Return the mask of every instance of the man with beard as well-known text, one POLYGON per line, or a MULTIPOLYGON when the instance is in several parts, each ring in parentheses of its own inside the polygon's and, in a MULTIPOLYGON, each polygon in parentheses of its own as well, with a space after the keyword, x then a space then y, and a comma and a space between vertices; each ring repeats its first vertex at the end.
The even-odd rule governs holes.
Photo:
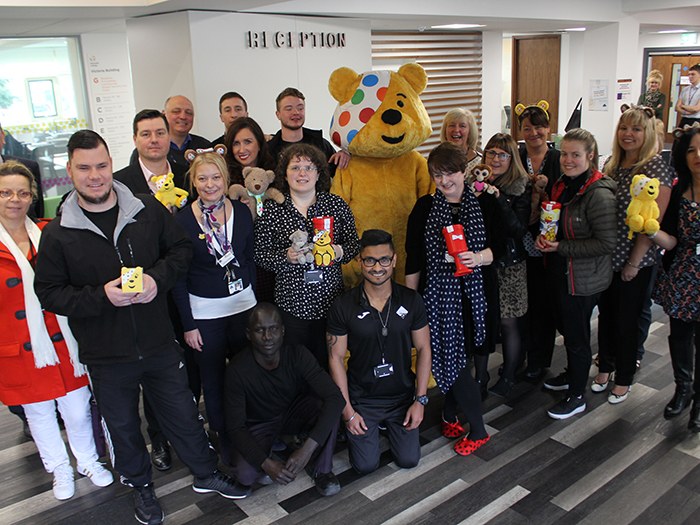
POLYGON ((360 241, 360 260, 364 282, 337 299, 329 312, 327 324, 327 339, 331 375, 345 397, 346 403, 342 416, 345 423, 351 464, 359 473, 366 474, 378 469, 380 456, 379 439, 379 426, 386 427, 394 461, 400 468, 413 468, 420 460, 419 428, 428 399, 426 394, 431 365, 430 339, 426 313, 422 299, 417 293, 392 281, 396 255, 391 235, 383 230, 365 230, 360 241), (412 372, 412 346, 417 349, 416 374, 412 372), (345 371, 344 358, 349 348, 351 354, 345 371))
POLYGON ((276 97, 276 116, 280 120, 281 128, 268 142, 269 151, 276 163, 282 150, 291 144, 299 142, 316 146, 322 151, 328 160, 331 178, 335 173, 336 165, 341 168, 346 168, 350 157, 344 150, 336 152, 330 142, 323 138, 321 130, 314 130, 303 127, 305 120, 305 97, 297 88, 287 87, 276 97))
POLYGON ((35 283, 36 292, 45 310, 67 316, 78 344, 80 361, 88 366, 95 397, 108 429, 114 455, 114 466, 126 484, 134 488, 135 514, 138 522, 151 525, 161 523, 165 517, 154 493, 149 457, 141 431, 138 407, 141 387, 151 401, 165 435, 194 476, 193 490, 201 493, 214 492, 231 499, 244 497, 230 478, 217 470, 217 458, 208 441, 187 382, 186 372, 167 312, 166 295, 177 279, 186 272, 192 253, 191 244, 170 213, 150 195, 136 196, 112 177, 112 162, 105 140, 92 130, 80 130, 69 139, 67 170, 75 189, 64 202, 61 216, 44 228, 38 252, 35 283))

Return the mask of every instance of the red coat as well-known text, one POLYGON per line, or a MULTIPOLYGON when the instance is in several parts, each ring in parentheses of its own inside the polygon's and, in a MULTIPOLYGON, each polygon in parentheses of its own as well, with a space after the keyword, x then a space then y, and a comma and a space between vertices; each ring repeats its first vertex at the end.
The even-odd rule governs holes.
MULTIPOLYGON (((49 335, 53 341, 61 364, 37 369, 32 355, 29 329, 25 318, 23 285, 20 270, 14 258, 4 244, 0 243, 0 401, 6 405, 19 405, 55 399, 88 384, 87 376, 75 377, 68 352, 55 315, 44 311, 44 317, 49 335)), ((47 223, 40 223, 38 227, 42 228, 47 223)))

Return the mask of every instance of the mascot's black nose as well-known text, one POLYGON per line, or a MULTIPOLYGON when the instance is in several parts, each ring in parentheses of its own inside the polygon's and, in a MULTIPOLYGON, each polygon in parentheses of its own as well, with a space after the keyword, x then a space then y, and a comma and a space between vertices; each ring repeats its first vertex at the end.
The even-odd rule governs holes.
POLYGON ((391 125, 395 125, 399 123, 402 119, 402 115, 399 111, 392 109, 388 109, 383 112, 381 118, 384 123, 391 125))

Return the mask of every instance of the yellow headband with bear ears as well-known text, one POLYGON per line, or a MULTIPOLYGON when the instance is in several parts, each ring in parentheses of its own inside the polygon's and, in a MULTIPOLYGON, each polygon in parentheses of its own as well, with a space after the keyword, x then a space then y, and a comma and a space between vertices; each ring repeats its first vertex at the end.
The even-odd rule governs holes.
POLYGON ((692 125, 686 124, 681 128, 677 128, 672 132, 674 137, 678 139, 682 138, 684 134, 694 130, 700 130, 700 122, 696 121, 692 125))
POLYGON ((521 103, 517 104, 514 110, 516 115, 516 116, 520 116, 526 109, 531 108, 538 108, 542 110, 545 114, 548 120, 550 119, 548 111, 549 107, 549 103, 543 99, 534 104, 526 106, 521 103))
POLYGON ((652 108, 645 106, 632 104, 631 106, 627 104, 623 104, 620 108, 622 114, 629 110, 639 110, 643 112, 648 118, 653 118, 655 115, 654 111, 652 108))
POLYGON ((206 148, 190 149, 186 150, 184 154, 184 158, 190 163, 199 155, 205 153, 214 152, 224 156, 227 150, 226 146, 222 144, 218 144, 210 148, 206 148))

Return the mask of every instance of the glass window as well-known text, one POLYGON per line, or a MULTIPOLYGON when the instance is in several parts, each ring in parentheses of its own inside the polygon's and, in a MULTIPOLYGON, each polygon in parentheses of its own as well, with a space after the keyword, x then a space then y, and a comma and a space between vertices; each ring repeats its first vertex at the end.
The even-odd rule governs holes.
POLYGON ((65 169, 67 159, 66 146, 68 139, 74 131, 89 127, 88 116, 77 38, 26 38, 0 39, 0 119, 6 138, 3 154, 33 159, 38 162, 41 172, 42 191, 45 197, 59 196, 72 188, 65 169))

